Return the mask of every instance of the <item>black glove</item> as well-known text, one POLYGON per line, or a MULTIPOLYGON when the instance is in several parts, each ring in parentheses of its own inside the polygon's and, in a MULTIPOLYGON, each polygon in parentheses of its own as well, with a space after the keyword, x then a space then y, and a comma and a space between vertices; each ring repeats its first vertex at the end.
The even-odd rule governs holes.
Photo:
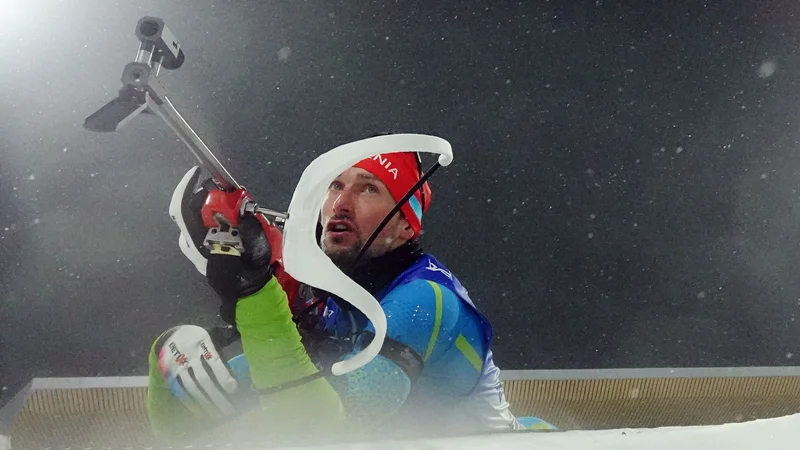
MULTIPOLYGON (((204 244, 208 231, 202 220, 202 209, 210 190, 218 189, 209 178, 197 187, 201 171, 198 166, 188 171, 174 191, 170 207, 170 215, 181 231, 179 243, 182 251, 206 277, 209 284, 221 298, 220 316, 231 325, 235 323, 235 305, 239 298, 255 293, 269 281, 272 275, 271 260, 271 248, 263 227, 268 225, 250 212, 240 217, 237 231, 244 251, 240 253, 233 249, 216 247, 209 250, 204 244)), ((242 195, 238 191, 224 194, 238 197, 242 195)))
POLYGON ((272 276, 272 268, 270 264, 271 254, 271 249, 261 223, 254 215, 247 213, 240 220, 238 230, 245 252, 240 255, 236 252, 211 252, 208 258, 207 271, 207 279, 209 284, 221 298, 220 316, 228 323, 235 324, 235 307, 238 299, 254 294, 265 286, 272 276))

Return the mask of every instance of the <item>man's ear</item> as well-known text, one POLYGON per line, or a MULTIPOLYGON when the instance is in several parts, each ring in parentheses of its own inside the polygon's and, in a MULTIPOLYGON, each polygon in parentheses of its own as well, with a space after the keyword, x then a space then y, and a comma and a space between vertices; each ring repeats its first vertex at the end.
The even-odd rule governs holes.
POLYGON ((406 241, 410 240, 414 235, 414 231, 408 222, 404 217, 401 217, 400 223, 398 225, 400 229, 399 236, 400 240, 406 241))

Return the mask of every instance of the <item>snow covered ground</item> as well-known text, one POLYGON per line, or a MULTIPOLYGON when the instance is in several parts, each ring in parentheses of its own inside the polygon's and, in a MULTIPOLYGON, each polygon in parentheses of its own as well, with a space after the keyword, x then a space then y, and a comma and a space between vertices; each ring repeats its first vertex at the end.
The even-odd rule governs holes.
MULTIPOLYGON (((625 429, 594 431, 532 432, 465 437, 395 441, 352 443, 341 445, 294 447, 294 448, 339 450, 382 449, 468 450, 473 449, 510 449, 608 450, 643 449, 652 450, 712 450, 717 448, 727 450, 763 450, 800 448, 800 414, 783 417, 715 426, 673 427, 654 429, 625 429)), ((85 387, 141 387, 146 385, 146 377, 105 377, 101 378, 49 379, 45 378, 33 379, 31 389, 60 389, 85 387)), ((212 448, 226 448, 230 450, 262 450, 264 446, 260 442, 251 444, 232 444, 226 447, 203 446, 193 442, 191 446, 173 448, 177 450, 212 448)), ((11 441, 1 433, 9 433, 0 422, 0 450, 10 450, 11 441)), ((127 444, 123 446, 93 446, 93 448, 144 449, 143 445, 131 447, 127 444)), ((59 444, 49 447, 53 450, 71 447, 59 444)), ((87 448, 88 445, 75 446, 71 449, 87 448)), ((523 378, 521 373, 515 373, 516 378, 523 378)), ((24 444, 20 441, 17 448, 24 448, 24 444)))
POLYGON ((796 449, 800 440, 800 414, 791 416, 741 423, 701 427, 678 427, 654 429, 629 429, 621 430, 524 433, 475 437, 432 439, 413 441, 399 441, 383 443, 314 447, 316 449, 339 450, 363 450, 379 448, 388 450, 411 449, 440 450, 479 450, 492 449, 515 450, 546 450, 550 449, 567 450, 709 450, 714 449, 737 450, 759 450, 796 449))
MULTIPOLYGON (((346 450, 363 450, 379 448, 387 450, 413 449, 436 450, 477 450, 494 449, 515 450, 530 449, 545 450, 549 449, 568 450, 641 450, 707 450, 719 448, 727 450, 771 450, 796 449, 800 438, 800 414, 790 416, 740 423, 700 427, 677 427, 654 429, 627 429, 596 431, 534 432, 455 438, 432 439, 308 447, 301 447, 307 449, 346 450)), ((8 437, 0 435, 0 450, 8 450, 12 447, 8 437)), ((236 445, 237 450, 245 448, 236 445)))

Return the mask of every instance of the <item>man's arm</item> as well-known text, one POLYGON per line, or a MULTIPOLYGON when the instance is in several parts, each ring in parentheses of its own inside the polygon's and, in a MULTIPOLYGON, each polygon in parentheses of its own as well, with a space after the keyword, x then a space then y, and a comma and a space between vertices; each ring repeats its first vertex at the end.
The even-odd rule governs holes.
POLYGON ((344 410, 338 394, 321 375, 308 356, 301 341, 299 333, 293 321, 286 294, 274 276, 262 289, 252 295, 239 299, 236 308, 236 324, 240 334, 244 352, 250 366, 250 372, 254 387, 259 390, 266 419, 265 426, 269 427, 268 435, 307 437, 310 431, 321 433, 335 433, 343 430, 344 410), (314 429, 309 429, 308 420, 315 417, 324 417, 325 421, 315 421, 314 429))
MULTIPOLYGON (((319 416, 330 417, 339 422, 338 429, 356 430, 370 425, 383 423, 398 411, 408 397, 413 382, 426 361, 453 345, 461 304, 455 294, 439 285, 425 281, 413 281, 392 291, 382 302, 387 319, 387 341, 381 354, 362 368, 340 377, 322 378, 272 394, 262 396, 263 404, 285 417, 284 410, 301 421, 303 417, 319 416), (421 367, 411 368, 407 358, 401 360, 394 356, 402 353, 405 349, 415 354, 421 367), (342 426, 346 417, 347 427, 342 426)), ((292 321, 285 295, 274 278, 266 287, 254 295, 239 300, 236 314, 245 354, 250 364, 252 377, 255 387, 262 390, 291 383, 317 373, 300 340, 300 336, 292 321)))
MULTIPOLYGON (((457 326, 462 304, 453 292, 436 283, 423 280, 417 280, 398 287, 385 297, 381 303, 387 318, 387 338, 380 355, 364 367, 338 379, 332 380, 344 404, 348 419, 363 426, 383 423, 392 417, 407 400, 412 385, 428 360, 433 360, 444 351, 453 346, 458 334, 457 326)), ((372 324, 368 324, 367 331, 374 332, 372 324)))

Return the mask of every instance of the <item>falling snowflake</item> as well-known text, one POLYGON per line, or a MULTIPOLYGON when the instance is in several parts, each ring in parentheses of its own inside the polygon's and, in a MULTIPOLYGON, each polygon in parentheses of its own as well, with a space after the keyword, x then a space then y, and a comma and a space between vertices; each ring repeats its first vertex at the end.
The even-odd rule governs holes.
POLYGON ((289 57, 291 54, 291 50, 290 48, 285 46, 280 49, 277 53, 278 59, 281 61, 287 61, 289 57))
POLYGON ((759 78, 767 78, 771 76, 775 73, 776 69, 776 62, 769 60, 764 62, 759 66, 758 73, 759 78))

